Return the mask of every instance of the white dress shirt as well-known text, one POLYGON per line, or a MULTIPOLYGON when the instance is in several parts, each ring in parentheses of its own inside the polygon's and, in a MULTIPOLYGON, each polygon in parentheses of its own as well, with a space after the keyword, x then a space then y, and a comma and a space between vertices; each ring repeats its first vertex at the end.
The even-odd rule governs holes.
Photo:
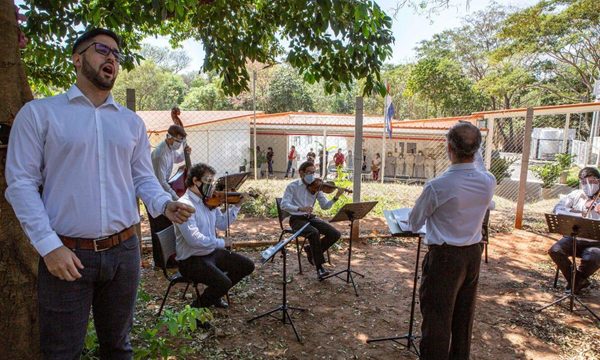
POLYGON ((334 199, 328 201, 321 190, 315 194, 310 193, 307 187, 301 179, 297 179, 288 184, 285 190, 281 203, 281 208, 292 215, 305 215, 308 213, 297 210, 302 207, 314 207, 316 201, 317 199, 322 210, 327 210, 335 203, 334 199))
MULTIPOLYGON (((203 256, 212 253, 215 249, 224 247, 224 239, 216 237, 216 229, 223 230, 227 230, 227 215, 218 208, 212 210, 205 206, 201 198, 188 189, 184 195, 178 201, 194 207, 196 211, 187 221, 181 224, 175 224, 176 244, 176 258, 178 261, 186 259, 192 256, 203 256)), ((229 205, 229 220, 230 224, 234 222, 240 209, 239 207, 233 205, 229 205)))
POLYGON ((477 151, 474 163, 453 164, 441 175, 431 180, 425 184, 423 191, 409 215, 409 222, 412 229, 419 229, 427 222, 425 244, 430 245, 439 245, 446 244, 456 246, 468 246, 481 241, 482 222, 486 212, 491 203, 496 184, 495 177, 485 169, 480 153, 477 151))
POLYGON ((153 173, 150 158, 150 146, 143 121, 133 112, 119 105, 110 95, 104 104, 96 108, 74 84, 66 93, 52 97, 28 102, 17 114, 12 128, 6 164, 6 177, 8 185, 5 196, 13 208, 26 234, 41 257, 63 245, 57 234, 73 237, 94 238, 115 234, 139 222, 136 194, 147 204, 153 217, 161 214, 164 204, 172 198, 162 190, 153 173), (41 197, 39 191, 40 185, 44 188, 41 197))
POLYGON ((176 192, 169 186, 168 180, 172 173, 174 163, 181 163, 184 159, 184 154, 170 148, 164 140, 153 150, 151 156, 154 172, 160 184, 165 191, 169 192, 174 200, 178 199, 176 192))
MULTIPOLYGON (((586 203, 590 198, 580 189, 573 191, 560 199, 560 200, 555 207, 553 212, 556 214, 571 214, 577 216, 582 216, 589 209, 586 207, 586 203)), ((588 214, 587 218, 596 220, 600 219, 600 214, 595 211, 593 208, 588 214)))

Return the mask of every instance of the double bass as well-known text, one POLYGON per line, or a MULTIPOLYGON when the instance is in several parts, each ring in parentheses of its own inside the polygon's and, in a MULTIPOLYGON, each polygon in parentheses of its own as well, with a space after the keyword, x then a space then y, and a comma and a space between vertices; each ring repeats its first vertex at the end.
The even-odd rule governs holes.
MULTIPOLYGON (((181 197, 185 193, 186 189, 185 183, 188 175, 189 169, 191 169, 191 161, 190 154, 185 151, 185 146, 186 148, 187 144, 184 140, 183 146, 184 152, 184 164, 179 167, 177 171, 168 181, 171 188, 176 192, 177 196, 181 197)), ((183 127, 183 123, 179 117, 181 111, 177 108, 174 108, 171 112, 171 116, 174 124, 183 127)))

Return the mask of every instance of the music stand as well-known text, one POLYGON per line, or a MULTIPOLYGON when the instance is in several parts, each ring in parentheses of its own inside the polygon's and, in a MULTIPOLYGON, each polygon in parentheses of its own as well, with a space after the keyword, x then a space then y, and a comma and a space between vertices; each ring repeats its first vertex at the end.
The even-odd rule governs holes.
POLYGON ((307 309, 288 306, 287 299, 287 272, 286 263, 287 253, 286 248, 287 244, 299 236, 310 223, 307 223, 288 238, 283 240, 266 250, 270 252, 269 256, 263 257, 262 264, 263 265, 268 262, 277 252, 281 252, 283 259, 283 277, 282 304, 276 308, 254 317, 246 321, 249 323, 255 320, 268 316, 279 319, 272 314, 281 311, 282 313, 281 320, 283 324, 287 324, 286 319, 289 320, 289 324, 291 325, 298 342, 303 343, 295 327, 288 310, 304 311, 307 309))
POLYGON ((418 237, 417 253, 413 283, 411 307, 408 333, 401 336, 395 336, 370 339, 366 341, 368 343, 386 341, 392 341, 405 347, 405 349, 419 356, 419 351, 416 345, 416 339, 420 337, 413 334, 413 332, 416 299, 416 286, 418 279, 418 273, 420 256, 421 242, 424 234, 402 231, 391 211, 386 210, 383 212, 392 236, 399 237, 418 237), (406 340, 406 344, 400 342, 400 340, 406 340))
POLYGON ((321 281, 328 278, 335 277, 345 280, 338 275, 346 273, 346 283, 352 283, 356 296, 358 296, 356 285, 353 278, 353 273, 364 278, 364 275, 357 272, 352 269, 351 264, 352 246, 354 234, 353 227, 354 229, 354 222, 363 218, 368 214, 377 203, 377 201, 368 202, 350 203, 344 205, 338 212, 329 222, 350 221, 350 230, 349 245, 347 265, 346 269, 330 274, 319 279, 321 281))
POLYGON ((574 292, 576 283, 576 271, 577 267, 576 258, 576 248, 577 250, 576 239, 578 236, 584 238, 595 240, 600 240, 600 221, 579 217, 560 214, 545 214, 550 233, 558 233, 564 236, 570 236, 572 239, 572 247, 571 288, 566 295, 547 305, 537 310, 542 311, 547 308, 554 305, 559 305, 564 299, 570 299, 569 311, 573 313, 574 303, 576 301, 600 322, 600 317, 596 314, 577 297, 574 292))
POLYGON ((238 190, 242 184, 246 181, 250 174, 250 172, 243 172, 245 173, 227 174, 219 178, 215 186, 215 191, 223 191, 227 190, 229 192, 234 192, 238 190))

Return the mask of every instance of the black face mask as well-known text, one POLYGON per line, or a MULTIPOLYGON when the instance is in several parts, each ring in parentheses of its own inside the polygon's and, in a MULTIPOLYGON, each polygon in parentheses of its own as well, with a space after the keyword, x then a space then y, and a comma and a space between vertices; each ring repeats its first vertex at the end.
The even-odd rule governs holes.
POLYGON ((200 193, 201 195, 202 193, 203 198, 211 198, 214 192, 214 185, 211 183, 205 184, 207 183, 201 183, 201 185, 196 185, 197 188, 200 193))

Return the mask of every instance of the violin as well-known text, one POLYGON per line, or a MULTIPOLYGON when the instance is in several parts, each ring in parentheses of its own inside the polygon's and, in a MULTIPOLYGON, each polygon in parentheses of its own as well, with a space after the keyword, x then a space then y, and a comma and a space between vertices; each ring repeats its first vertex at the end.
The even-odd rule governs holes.
POLYGON ((334 182, 330 181, 325 181, 317 177, 312 183, 308 185, 308 189, 311 194, 315 194, 320 191, 324 193, 330 194, 340 189, 348 193, 352 193, 352 190, 336 186, 334 182))
POLYGON ((251 193, 232 192, 220 191, 214 191, 212 196, 202 200, 207 207, 214 208, 218 207, 226 203, 231 204, 238 204, 247 196, 254 198, 258 197, 258 195, 251 193))

